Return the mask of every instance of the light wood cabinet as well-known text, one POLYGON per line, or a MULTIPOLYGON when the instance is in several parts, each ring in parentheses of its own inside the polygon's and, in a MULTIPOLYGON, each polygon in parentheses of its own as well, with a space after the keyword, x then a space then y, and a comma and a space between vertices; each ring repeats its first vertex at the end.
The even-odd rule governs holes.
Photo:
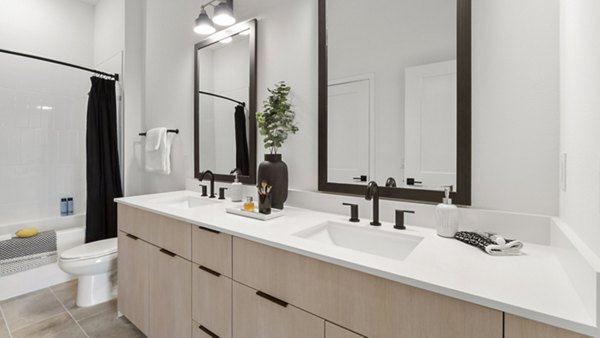
POLYGON ((198 323, 198 327, 200 336, 204 333, 200 326, 203 326, 204 330, 208 330, 222 338, 231 338, 232 284, 231 279, 215 271, 212 271, 202 266, 194 264, 192 276, 192 317, 194 321, 198 323))
POLYGON ((509 314, 505 314, 505 338, 588 338, 590 337, 552 326, 520 317, 509 314))
POLYGON ((191 319, 192 315, 191 306, 191 273, 192 263, 164 249, 153 246, 148 256, 150 261, 148 279, 148 337, 191 337, 191 319))
POLYGON ((183 222, 146 211, 123 205, 118 205, 118 219, 119 229, 136 236, 150 243, 175 253, 181 257, 191 260, 191 224, 183 222))
POLYGON ((300 338, 317 338, 324 337, 324 320, 297 308, 291 305, 282 305, 257 294, 257 291, 233 281, 233 338, 269 338, 273 337, 300 338))
POLYGON ((408 337, 447 338, 455 337, 460 338, 502 338, 502 312, 398 283, 342 267, 239 238, 234 238, 233 247, 233 279, 251 287, 285 300, 311 313, 371 338, 408 337))
POLYGON ((230 277, 232 276, 232 236, 207 228, 199 226, 193 226, 192 231, 192 261, 199 265, 207 267, 224 275, 230 277))
POLYGON ((325 338, 365 338, 362 336, 357 334, 346 329, 326 321, 325 326, 325 338))
POLYGON ((118 239, 119 254, 118 257, 118 276, 119 280, 118 305, 119 311, 124 315, 137 327, 144 333, 148 332, 147 312, 148 308, 147 300, 148 292, 148 251, 151 246, 136 237, 119 230, 118 239))
POLYGON ((585 336, 474 304, 374 276, 205 228, 189 224, 131 207, 119 205, 119 294, 118 303, 119 311, 149 337, 240 338, 269 338, 273 337, 300 338, 380 338, 403 337, 446 338, 581 338, 585 336))

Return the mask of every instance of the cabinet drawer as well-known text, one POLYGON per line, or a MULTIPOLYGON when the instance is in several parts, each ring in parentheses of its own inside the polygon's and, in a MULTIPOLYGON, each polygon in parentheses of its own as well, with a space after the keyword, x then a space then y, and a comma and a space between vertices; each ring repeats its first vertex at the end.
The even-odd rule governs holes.
POLYGON ((275 337, 298 338, 317 338, 324 337, 324 320, 290 305, 284 306, 261 296, 257 295, 257 291, 233 281, 233 337, 238 338, 252 338, 275 337))
POLYGON ((357 334, 346 329, 326 321, 325 326, 325 338, 365 338, 362 336, 357 334))
POLYGON ((136 236, 150 243, 175 253, 180 256, 189 260, 191 259, 191 224, 182 222, 156 214, 120 204, 118 206, 118 219, 119 229, 136 236))
POLYGON ((366 336, 386 338, 392 337, 465 338, 471 337, 502 338, 502 312, 441 295, 310 258, 235 237, 233 243, 233 279, 251 287, 285 300, 304 310, 366 336))
POLYGON ((509 314, 505 314, 505 337, 508 338, 590 338, 580 334, 555 327, 509 314))
MULTIPOLYGON (((232 293, 232 283, 231 279, 223 275, 219 275, 215 272, 202 270, 206 268, 194 264, 192 276, 192 318, 200 325, 207 329, 221 338, 231 338, 231 315, 232 293)), ((198 327, 200 335, 197 337, 202 337, 208 333, 198 327)))
POLYGON ((210 229, 199 226, 192 226, 192 261, 197 264, 207 267, 224 275, 230 277, 232 276, 232 236, 210 229))

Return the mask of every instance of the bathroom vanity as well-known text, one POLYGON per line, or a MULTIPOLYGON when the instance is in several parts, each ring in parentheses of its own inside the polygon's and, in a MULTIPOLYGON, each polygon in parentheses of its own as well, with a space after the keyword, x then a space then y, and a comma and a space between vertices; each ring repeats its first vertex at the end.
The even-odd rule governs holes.
POLYGON ((119 198, 119 311, 149 337, 325 337, 329 338, 356 337, 491 337, 587 337, 577 332, 593 332, 592 326, 582 321, 584 312, 579 302, 571 298, 572 286, 565 286, 564 272, 551 271, 555 259, 547 248, 528 244, 528 256, 495 259, 459 242, 438 237, 433 230, 409 226, 407 230, 399 231, 386 224, 379 228, 346 223, 343 216, 287 207, 285 217, 267 222, 249 219, 225 213, 225 208, 231 203, 212 200, 187 191, 119 198), (353 247, 352 241, 340 240, 341 246, 327 243, 318 233, 336 236, 336 232, 351 238, 357 230, 365 242, 380 241, 373 246, 353 247), (395 241, 406 253, 395 256, 386 251, 387 241, 395 241), (570 331, 543 323, 558 323, 570 331), (543 288, 539 288, 539 280, 546 280, 543 288), (551 303, 541 297, 553 297, 551 303))

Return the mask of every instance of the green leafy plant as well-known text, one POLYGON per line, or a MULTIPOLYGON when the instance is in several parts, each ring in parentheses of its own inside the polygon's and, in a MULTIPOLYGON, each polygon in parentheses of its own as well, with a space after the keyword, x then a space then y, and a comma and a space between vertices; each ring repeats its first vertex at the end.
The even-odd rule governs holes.
POLYGON ((294 122, 295 117, 295 113, 292 109, 292 105, 288 101, 288 96, 292 88, 283 81, 275 84, 275 89, 267 89, 270 94, 267 100, 263 101, 263 106, 264 112, 256 112, 257 124, 260 132, 264 137, 264 145, 266 149, 270 149, 270 154, 277 154, 277 152, 287 138, 290 133, 294 134, 299 130, 297 126, 294 122))

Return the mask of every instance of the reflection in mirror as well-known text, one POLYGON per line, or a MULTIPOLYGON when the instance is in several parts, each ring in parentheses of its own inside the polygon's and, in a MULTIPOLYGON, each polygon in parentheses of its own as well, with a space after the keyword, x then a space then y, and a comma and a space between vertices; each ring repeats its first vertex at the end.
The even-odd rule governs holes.
POLYGON ((438 189, 446 184, 456 187, 457 153, 457 4, 456 0, 370 0, 367 11, 363 0, 327 0, 327 51, 328 55, 327 112, 327 182, 333 183, 365 185, 370 180, 405 188, 438 189))
POLYGON ((256 171, 256 150, 255 93, 256 89, 255 80, 255 21, 251 20, 231 27, 215 34, 204 41, 196 45, 196 136, 196 177, 201 171, 210 170, 214 172, 216 181, 232 181, 234 176, 230 174, 234 169, 238 169, 240 181, 246 183, 254 183, 256 171))
POLYGON ((209 169, 219 173, 228 173, 235 168, 240 168, 240 175, 249 175, 248 140, 248 117, 244 103, 248 101, 249 83, 249 64, 248 60, 249 50, 248 35, 239 35, 228 38, 198 51, 199 77, 200 137, 200 171, 209 169), (219 95, 226 98, 211 95, 219 95))

